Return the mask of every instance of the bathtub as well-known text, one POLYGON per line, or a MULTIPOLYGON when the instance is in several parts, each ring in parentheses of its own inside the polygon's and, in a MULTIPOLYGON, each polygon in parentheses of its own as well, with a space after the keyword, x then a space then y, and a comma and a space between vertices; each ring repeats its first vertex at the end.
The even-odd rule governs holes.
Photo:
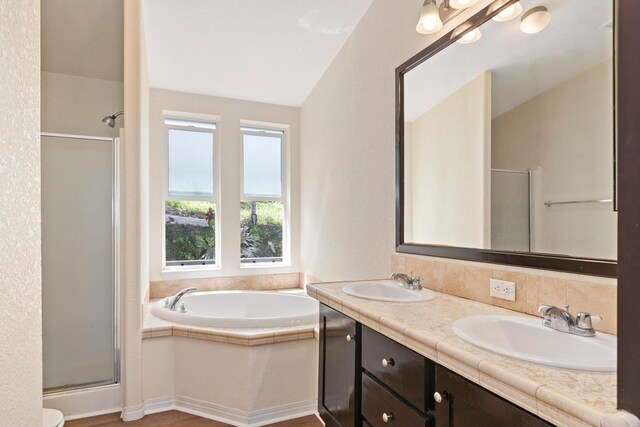
POLYGON ((182 313, 179 309, 173 311, 165 307, 165 298, 154 303, 150 312, 158 318, 177 323, 208 327, 241 328, 261 328, 284 327, 311 325, 318 322, 319 305, 316 300, 301 293, 242 291, 213 291, 209 292, 198 292, 184 295, 179 302, 186 305, 186 313, 182 313))

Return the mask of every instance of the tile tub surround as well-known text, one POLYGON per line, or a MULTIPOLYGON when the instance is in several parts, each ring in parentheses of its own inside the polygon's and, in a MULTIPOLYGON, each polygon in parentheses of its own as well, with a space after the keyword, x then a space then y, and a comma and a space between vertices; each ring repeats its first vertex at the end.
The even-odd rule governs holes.
POLYGON ((307 292, 310 296, 406 346, 550 422, 561 426, 640 427, 640 421, 632 415, 616 409, 616 374, 575 371, 536 365, 486 351, 463 341, 454 334, 452 327, 453 321, 466 316, 488 314, 523 315, 514 311, 438 292, 437 298, 427 302, 403 303, 381 302, 355 298, 341 291, 346 282, 335 283, 307 284, 307 292))
POLYGON ((450 260, 446 261, 436 258, 399 254, 392 256, 391 268, 393 272, 411 273, 424 279, 423 286, 429 289, 532 315, 540 316, 536 309, 542 304, 564 307, 568 303, 572 313, 586 312, 603 317, 602 324, 595 326, 595 330, 617 335, 617 288, 615 279, 611 279, 522 268, 450 260), (489 297, 489 282, 491 278, 516 282, 516 302, 489 297))
POLYGON ((151 313, 150 306, 161 299, 157 298, 150 301, 146 308, 141 338, 145 339, 172 336, 177 336, 209 341, 249 346, 261 345, 282 342, 309 339, 318 339, 317 325, 306 325, 291 327, 267 328, 223 328, 203 327, 171 322, 158 318, 151 313))
POLYGON ((226 290, 275 290, 295 288, 300 288, 304 277, 302 273, 287 273, 283 274, 269 274, 219 277, 157 281, 150 282, 149 291, 149 295, 150 299, 160 298, 173 295, 183 289, 190 287, 196 287, 201 291, 226 290))

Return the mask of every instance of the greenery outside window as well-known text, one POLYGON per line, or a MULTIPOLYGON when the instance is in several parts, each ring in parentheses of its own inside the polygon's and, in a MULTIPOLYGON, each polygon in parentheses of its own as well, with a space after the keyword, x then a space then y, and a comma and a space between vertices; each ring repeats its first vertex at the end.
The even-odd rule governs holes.
POLYGON ((216 265, 219 248, 216 244, 217 231, 219 226, 216 216, 217 196, 215 177, 215 144, 217 127, 215 123, 169 118, 165 118, 166 139, 165 210, 164 244, 165 267, 216 265))
POLYGON ((242 143, 242 198, 240 204, 241 226, 240 230, 241 252, 240 256, 242 265, 273 263, 283 262, 286 258, 287 229, 286 224, 287 201, 285 188, 285 133, 283 129, 247 127, 241 127, 242 143))

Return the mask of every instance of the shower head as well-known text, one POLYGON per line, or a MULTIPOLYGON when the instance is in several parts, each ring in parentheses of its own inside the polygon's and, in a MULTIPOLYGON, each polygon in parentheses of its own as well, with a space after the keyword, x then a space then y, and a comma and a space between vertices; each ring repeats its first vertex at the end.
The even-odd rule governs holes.
POLYGON ((103 123, 111 128, 115 128, 116 118, 119 116, 124 114, 124 111, 121 111, 105 117, 102 120, 103 123))

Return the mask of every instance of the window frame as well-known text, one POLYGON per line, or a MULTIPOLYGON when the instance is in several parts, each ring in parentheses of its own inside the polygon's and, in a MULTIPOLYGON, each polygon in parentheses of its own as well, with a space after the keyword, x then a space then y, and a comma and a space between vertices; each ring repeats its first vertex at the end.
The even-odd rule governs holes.
POLYGON ((290 167, 288 151, 289 143, 290 125, 277 125, 254 122, 241 121, 239 129, 240 133, 240 192, 239 204, 244 201, 249 202, 266 202, 273 201, 282 203, 283 209, 282 257, 280 261, 268 261, 273 258, 237 258, 241 269, 264 268, 290 266, 291 262, 290 241, 290 190, 288 180, 288 175, 290 167), (276 137, 280 139, 281 162, 280 167, 281 189, 281 197, 251 195, 244 192, 244 135, 276 137))
POLYGON ((163 165, 163 179, 162 210, 163 214, 162 227, 162 272, 169 272, 203 270, 220 270, 222 259, 220 225, 220 186, 221 182, 219 133, 220 129, 220 121, 219 117, 191 114, 164 112, 162 118, 164 130, 163 165), (166 201, 194 201, 211 202, 215 204, 215 225, 214 229, 215 243, 215 257, 213 261, 185 260, 181 261, 167 261, 166 242, 166 201), (169 134, 170 130, 207 133, 212 135, 212 190, 213 194, 209 196, 185 195, 170 195, 169 190, 169 134), (166 124, 166 120, 201 123, 214 126, 212 129, 190 125, 166 124), (170 266, 167 262, 176 263, 170 266), (176 264, 181 262, 180 266, 176 264))

